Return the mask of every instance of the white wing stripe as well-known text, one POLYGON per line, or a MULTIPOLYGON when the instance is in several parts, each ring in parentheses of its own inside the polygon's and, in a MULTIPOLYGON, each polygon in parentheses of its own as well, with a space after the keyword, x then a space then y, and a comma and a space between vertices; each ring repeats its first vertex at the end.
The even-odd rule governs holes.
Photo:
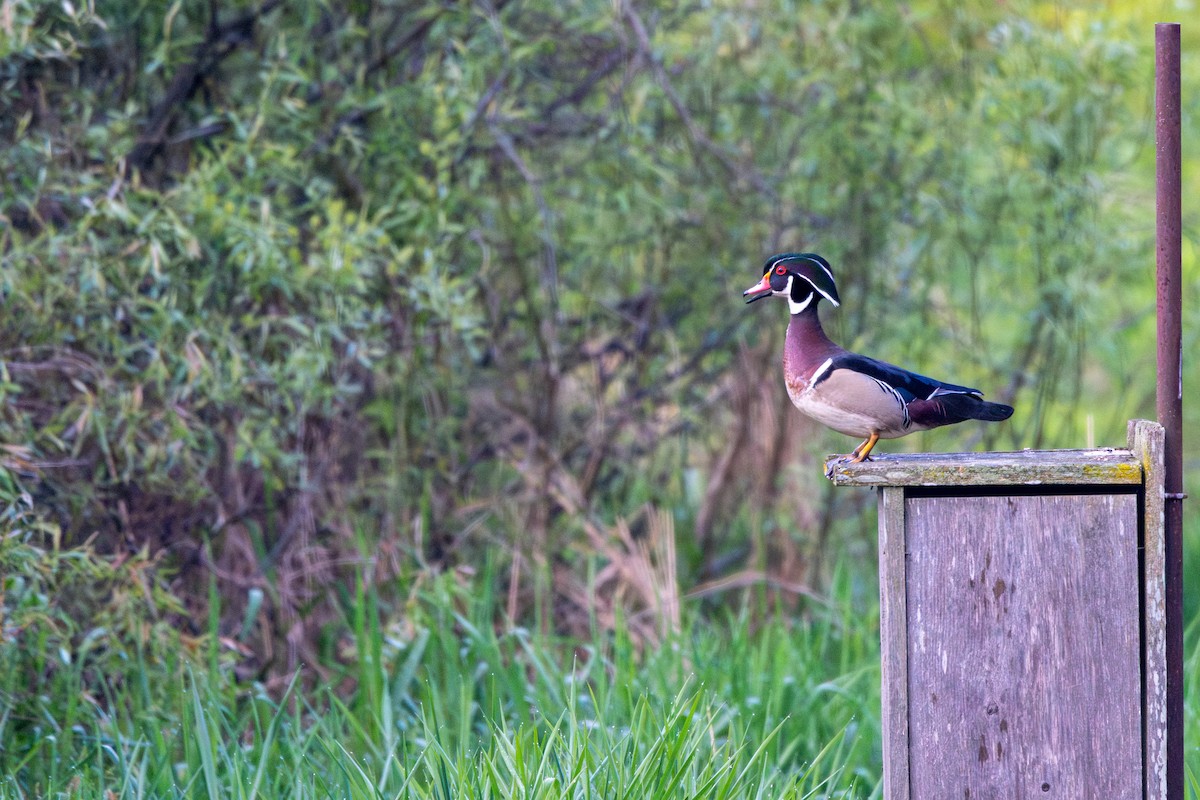
POLYGON ((897 389, 884 381, 876 378, 872 378, 885 393, 890 393, 899 405, 903 415, 902 427, 906 429, 910 427, 911 421, 907 404, 903 397, 897 389))
POLYGON ((832 364, 833 358, 828 358, 813 372, 809 379, 809 385, 815 385, 824 373, 828 371, 832 364))

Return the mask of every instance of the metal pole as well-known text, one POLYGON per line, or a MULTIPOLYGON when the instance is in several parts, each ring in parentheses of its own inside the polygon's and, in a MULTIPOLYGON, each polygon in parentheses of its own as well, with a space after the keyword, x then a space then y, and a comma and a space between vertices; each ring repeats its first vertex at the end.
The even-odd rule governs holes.
POLYGON ((1156 53, 1156 223, 1157 325, 1157 417, 1165 432, 1164 530, 1165 550, 1167 749, 1167 800, 1184 800, 1184 735, 1183 579, 1182 516, 1183 505, 1182 392, 1181 181, 1181 120, 1180 25, 1174 22, 1155 25, 1156 53))

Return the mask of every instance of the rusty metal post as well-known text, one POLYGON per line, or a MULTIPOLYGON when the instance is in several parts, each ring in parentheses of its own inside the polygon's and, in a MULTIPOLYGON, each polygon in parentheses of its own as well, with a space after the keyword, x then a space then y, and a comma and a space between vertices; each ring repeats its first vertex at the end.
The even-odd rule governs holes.
POLYGON ((1184 734, 1183 577, 1182 520, 1183 501, 1182 396, 1181 177, 1181 110, 1180 25, 1174 22, 1155 25, 1156 53, 1156 183, 1157 363, 1157 417, 1165 432, 1165 484, 1164 488, 1167 705, 1167 800, 1184 800, 1184 734))

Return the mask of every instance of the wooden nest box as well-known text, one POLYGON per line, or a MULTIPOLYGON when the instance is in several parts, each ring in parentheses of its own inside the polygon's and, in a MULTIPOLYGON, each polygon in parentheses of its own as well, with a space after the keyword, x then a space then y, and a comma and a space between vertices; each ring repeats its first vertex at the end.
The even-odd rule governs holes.
POLYGON ((1140 419, 1129 424, 1128 448, 1003 453, 882 455, 866 463, 834 466, 832 480, 839 485, 878 488, 885 797, 889 800, 1016 800, 1023 798, 1164 800, 1166 793, 1166 713, 1163 504, 1163 427, 1140 419))

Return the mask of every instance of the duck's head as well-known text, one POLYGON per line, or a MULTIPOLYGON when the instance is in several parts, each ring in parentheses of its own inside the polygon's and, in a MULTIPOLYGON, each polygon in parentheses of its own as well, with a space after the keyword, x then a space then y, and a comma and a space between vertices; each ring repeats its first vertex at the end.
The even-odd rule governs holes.
POLYGON ((827 299, 835 306, 841 305, 830 265, 823 257, 814 253, 784 253, 772 257, 765 262, 763 278, 760 282, 743 292, 747 303, 773 295, 787 298, 791 313, 798 314, 809 308, 814 308, 821 298, 827 299))

